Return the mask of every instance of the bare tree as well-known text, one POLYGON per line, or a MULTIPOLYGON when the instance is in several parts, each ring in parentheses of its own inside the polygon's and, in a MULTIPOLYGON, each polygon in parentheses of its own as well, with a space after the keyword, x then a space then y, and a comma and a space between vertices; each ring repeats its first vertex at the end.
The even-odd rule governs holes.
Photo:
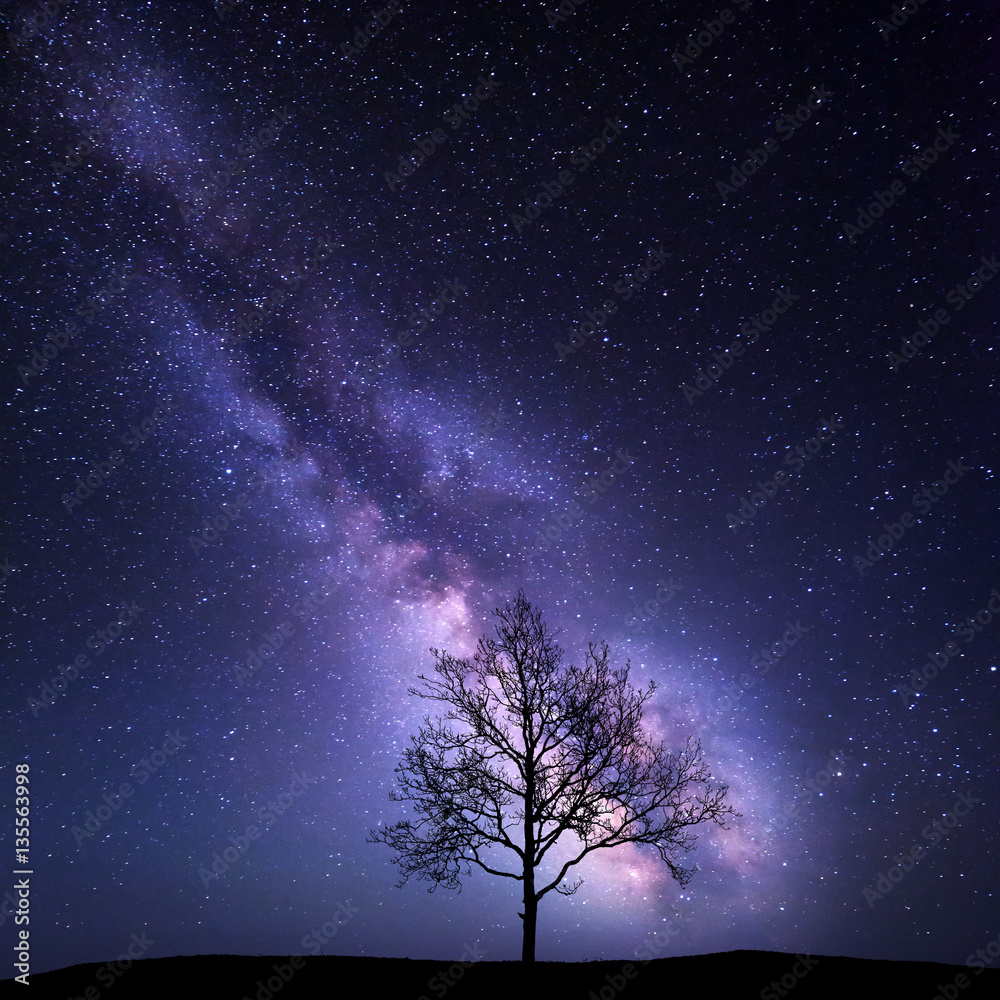
POLYGON ((657 687, 654 682, 643 692, 628 685, 629 664, 618 670, 608 669, 608 644, 589 644, 585 667, 561 667, 563 650, 520 590, 514 604, 495 610, 497 640, 481 637, 471 663, 434 649, 436 678, 419 675, 424 690, 409 688, 409 693, 451 706, 443 719, 463 724, 461 732, 426 716, 397 770, 402 790, 389 793, 393 801, 410 801, 420 818, 371 831, 366 842, 389 844, 402 871, 401 888, 411 876, 461 891, 460 874, 469 875, 474 864, 490 874, 523 882, 523 962, 534 962, 538 902, 551 891, 574 895, 584 880, 562 885, 569 870, 594 851, 630 843, 652 846, 678 883, 685 885, 698 868, 683 868, 676 856, 693 848, 697 839, 690 829, 707 820, 724 828, 727 814, 739 816, 723 802, 728 787, 711 788, 699 741, 688 738, 685 749, 673 754, 642 732, 642 709, 657 687), (551 879, 536 889, 536 872, 565 833, 562 850, 570 844, 569 859, 549 865, 551 879), (510 851, 512 872, 499 867, 510 851))

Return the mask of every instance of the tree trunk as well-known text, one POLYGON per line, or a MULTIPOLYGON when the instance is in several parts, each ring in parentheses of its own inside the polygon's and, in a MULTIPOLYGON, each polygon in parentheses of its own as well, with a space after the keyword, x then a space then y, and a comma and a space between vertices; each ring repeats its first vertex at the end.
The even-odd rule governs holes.
POLYGON ((531 964, 535 962, 536 925, 537 921, 537 902, 534 891, 534 873, 533 868, 525 871, 524 888, 524 899, 522 958, 522 963, 531 964))
POLYGON ((525 796, 525 810, 524 829, 525 851, 523 867, 523 898, 524 912, 522 916, 523 926, 522 963, 533 964, 535 960, 535 947, 537 912, 537 899, 535 894, 533 810, 535 787, 533 765, 529 759, 525 796))

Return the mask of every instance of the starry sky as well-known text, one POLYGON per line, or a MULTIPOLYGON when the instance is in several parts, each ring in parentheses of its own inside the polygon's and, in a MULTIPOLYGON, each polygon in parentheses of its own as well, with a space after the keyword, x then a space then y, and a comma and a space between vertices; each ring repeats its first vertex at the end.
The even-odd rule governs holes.
POLYGON ((4 3, 2 210, 2 572, 4 843, 13 827, 13 764, 30 764, 33 971, 112 959, 145 933, 150 956, 316 952, 312 930, 341 922, 325 953, 455 959, 467 945, 496 960, 520 957, 517 884, 474 874, 461 894, 396 886, 388 848, 364 842, 369 828, 403 818, 392 773, 427 707, 406 691, 432 665, 431 646, 465 657, 521 586, 576 664, 602 638, 636 683, 658 682, 644 722, 671 746, 694 734, 741 819, 699 837, 696 877, 682 890, 651 853, 632 848, 592 855, 576 897, 547 896, 539 908, 539 960, 633 957, 659 931, 666 956, 745 948, 961 963, 1000 932, 998 869, 997 415, 996 15, 987 2, 841 5, 773 0, 667 4, 403 3, 367 38, 370 6, 321 3, 82 3, 4 3))

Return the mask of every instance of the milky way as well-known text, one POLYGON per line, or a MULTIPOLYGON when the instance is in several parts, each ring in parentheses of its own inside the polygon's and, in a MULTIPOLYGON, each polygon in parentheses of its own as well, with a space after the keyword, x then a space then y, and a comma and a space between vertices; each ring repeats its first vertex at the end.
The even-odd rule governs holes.
MULTIPOLYGON (((996 365, 996 17, 985 3, 839 11, 828 4, 734 1, 733 6, 439 4, 370 9, 318 3, 5 4, 2 320, 3 503, 0 601, 5 647, 3 815, 14 817, 14 764, 30 764, 32 971, 112 959, 145 934, 149 956, 310 953, 312 930, 342 919, 326 953, 453 959, 471 945, 493 960, 520 956, 519 899, 506 881, 475 874, 460 895, 405 885, 368 829, 403 818, 392 773, 427 707, 406 690, 434 666, 430 646, 466 657, 519 587, 556 630, 571 664, 602 638, 638 684, 657 681, 645 726, 673 747, 693 734, 741 818, 698 837, 695 878, 682 889, 653 854, 636 847, 591 856, 579 894, 540 905, 538 959, 629 958, 669 926, 669 955, 748 948, 960 963, 997 936, 997 772, 996 365)), ((9 895, 0 920, 14 933, 9 895)))

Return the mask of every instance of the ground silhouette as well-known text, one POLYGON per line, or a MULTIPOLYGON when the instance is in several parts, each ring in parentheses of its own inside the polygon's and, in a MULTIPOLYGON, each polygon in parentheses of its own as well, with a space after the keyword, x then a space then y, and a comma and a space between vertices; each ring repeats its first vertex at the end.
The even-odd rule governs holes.
MULTIPOLYGON (((454 962, 366 957, 311 956, 301 957, 196 956, 137 960, 115 983, 112 993, 98 978, 102 964, 80 965, 28 977, 35 996, 68 1000, 97 1000, 110 994, 111 999, 174 1000, 185 993, 218 995, 237 1000, 280 1000, 325 997, 334 992, 399 1000, 434 1000, 447 995, 448 1000, 530 1000, 564 996, 568 1000, 655 1000, 682 990, 683 996, 719 996, 727 1000, 764 1000, 791 995, 794 999, 848 997, 855 999, 898 997, 902 1000, 983 1000, 1000 996, 1000 971, 989 968, 979 973, 966 967, 922 962, 896 962, 836 957, 745 951, 656 959, 643 964, 633 959, 582 963, 481 961, 457 973, 454 962), (450 988, 440 977, 449 976, 450 988)), ((8 979, 11 996, 17 984, 8 979)))

